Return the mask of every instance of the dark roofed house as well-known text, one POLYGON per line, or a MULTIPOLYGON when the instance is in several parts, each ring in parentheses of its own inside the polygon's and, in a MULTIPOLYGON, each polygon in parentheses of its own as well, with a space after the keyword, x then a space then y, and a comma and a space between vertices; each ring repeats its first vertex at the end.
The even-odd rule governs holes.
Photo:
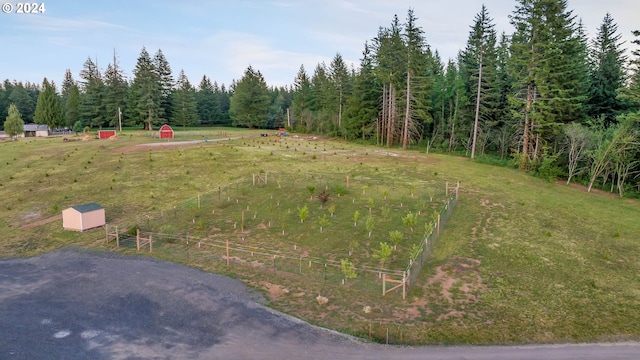
POLYGON ((104 226, 106 224, 105 217, 105 209, 100 205, 96 203, 90 203, 86 204, 73 206, 62 211, 63 227, 66 230, 70 230, 83 231, 98 227, 104 226))

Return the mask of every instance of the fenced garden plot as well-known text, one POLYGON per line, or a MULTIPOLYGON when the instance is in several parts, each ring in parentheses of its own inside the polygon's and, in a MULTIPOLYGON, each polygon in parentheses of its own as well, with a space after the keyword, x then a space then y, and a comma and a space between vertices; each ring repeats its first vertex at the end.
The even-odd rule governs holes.
POLYGON ((135 248, 140 249, 140 241, 157 251, 188 250, 189 256, 197 256, 209 261, 221 261, 229 265, 242 265, 256 267, 269 271, 293 274, 318 282, 330 284, 344 284, 363 290, 380 291, 384 294, 390 290, 402 288, 403 294, 417 276, 441 227, 453 208, 459 187, 444 187, 436 181, 423 181, 411 183, 394 182, 383 178, 372 178, 361 174, 273 173, 253 173, 229 185, 211 186, 215 190, 200 194, 171 208, 140 215, 132 224, 119 224, 120 228, 139 229, 135 248))

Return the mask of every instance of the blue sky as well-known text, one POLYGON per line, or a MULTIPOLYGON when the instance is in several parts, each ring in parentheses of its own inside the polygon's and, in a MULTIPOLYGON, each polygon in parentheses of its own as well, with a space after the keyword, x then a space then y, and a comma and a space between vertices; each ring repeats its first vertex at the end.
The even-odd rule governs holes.
MULTIPOLYGON (((409 8, 413 8, 432 50, 438 50, 444 60, 454 56, 465 45, 471 25, 482 4, 486 5, 498 31, 513 32, 508 17, 515 9, 515 0, 228 0, 169 1, 165 0, 89 0, 85 1, 47 0, 44 14, 18 14, 14 10, 10 13, 0 13, 0 31, 2 42, 2 55, 0 59, 0 78, 41 83, 45 76, 59 87, 66 68, 70 69, 77 81, 84 61, 91 56, 103 71, 112 60, 114 49, 127 77, 132 77, 132 72, 143 45, 152 56, 160 48, 169 62, 175 78, 182 68, 195 86, 205 74, 214 81, 228 85, 234 79, 239 79, 249 65, 261 71, 269 85, 291 85, 301 64, 310 75, 319 62, 329 63, 337 52, 350 64, 358 65, 364 42, 373 38, 380 26, 388 26, 396 13, 403 22, 409 8)), ((640 0, 569 0, 569 8, 582 19, 590 35, 594 34, 607 12, 611 13, 628 45, 632 39, 630 32, 639 28, 640 0)))

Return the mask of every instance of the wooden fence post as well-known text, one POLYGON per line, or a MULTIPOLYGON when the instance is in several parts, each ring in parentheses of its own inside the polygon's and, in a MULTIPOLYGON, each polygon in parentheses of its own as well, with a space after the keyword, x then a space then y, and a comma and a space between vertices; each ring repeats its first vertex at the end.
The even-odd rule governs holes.
POLYGON ((227 238, 226 243, 226 263, 228 267, 230 265, 229 250, 229 241, 227 238))
POLYGON ((383 273, 382 276, 382 293, 384 297, 386 293, 386 273, 383 273))
POLYGON ((136 228, 136 243, 137 251, 141 250, 140 249, 140 235, 139 228, 136 228))

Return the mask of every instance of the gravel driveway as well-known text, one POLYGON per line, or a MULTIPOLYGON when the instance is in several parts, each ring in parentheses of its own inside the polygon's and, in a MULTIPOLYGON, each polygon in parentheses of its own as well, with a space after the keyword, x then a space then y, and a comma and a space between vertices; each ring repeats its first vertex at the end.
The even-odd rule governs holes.
POLYGON ((0 259, 0 359, 319 359, 542 359, 636 359, 640 357, 640 343, 506 347, 393 347, 367 343, 330 331, 313 326, 262 306, 262 297, 235 280, 175 264, 142 257, 127 257, 111 253, 84 252, 76 250, 62 250, 31 258, 0 259))

